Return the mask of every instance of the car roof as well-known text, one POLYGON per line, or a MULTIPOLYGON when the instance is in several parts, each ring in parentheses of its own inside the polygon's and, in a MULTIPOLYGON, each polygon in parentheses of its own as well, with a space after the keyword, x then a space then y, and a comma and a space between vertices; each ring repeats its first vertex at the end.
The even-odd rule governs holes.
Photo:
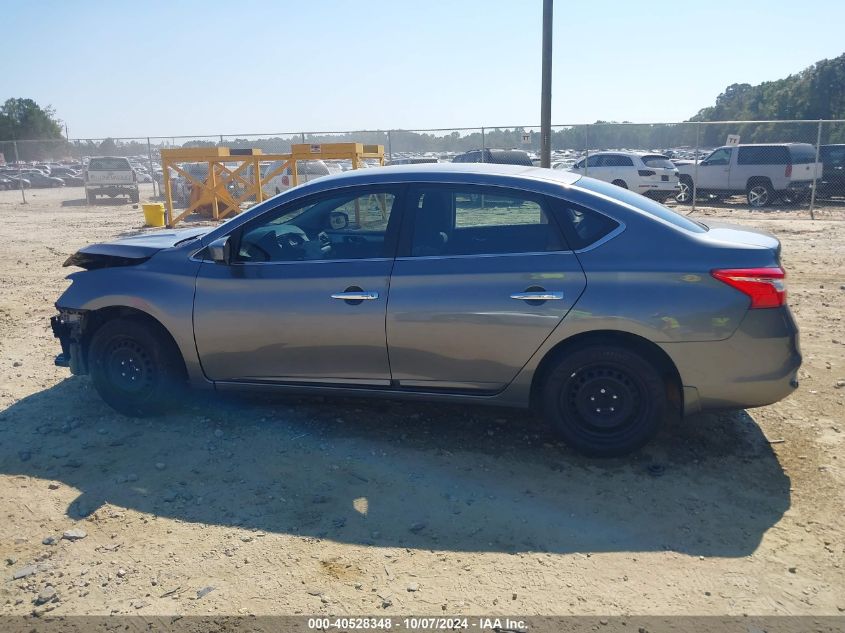
POLYGON ((324 177, 302 186, 314 190, 349 185, 358 185, 371 183, 406 182, 445 182, 453 178, 460 182, 465 176, 478 176, 489 182, 501 177, 512 179, 522 178, 542 181, 554 180, 564 185, 574 184, 581 176, 577 174, 524 165, 516 165, 492 163, 427 163, 421 164, 393 165, 374 169, 358 169, 324 177))

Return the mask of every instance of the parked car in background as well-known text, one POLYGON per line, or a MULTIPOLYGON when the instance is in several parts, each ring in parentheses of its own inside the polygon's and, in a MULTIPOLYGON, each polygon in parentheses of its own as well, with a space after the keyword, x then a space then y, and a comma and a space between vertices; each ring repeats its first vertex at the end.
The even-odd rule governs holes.
POLYGON ((610 183, 662 201, 675 196, 679 190, 678 179, 678 170, 668 157, 661 154, 638 152, 606 151, 593 153, 577 162, 570 169, 571 171, 610 183))
POLYGON ((132 203, 137 203, 140 199, 136 173, 135 173, 126 157, 91 157, 84 173, 86 197, 89 204, 95 203, 97 195, 105 195, 113 198, 117 196, 126 195, 132 203))
MULTIPOLYGON (((303 184, 333 173, 341 173, 341 166, 321 160, 297 161, 297 184, 303 184)), ((285 169, 271 178, 263 184, 262 189, 265 195, 270 196, 276 195, 292 187, 293 183, 292 173, 289 167, 285 169)), ((268 175, 283 165, 283 161, 273 161, 261 170, 264 175, 268 175)))
POLYGON ((779 198, 789 203, 807 197, 811 191, 813 179, 822 177, 822 163, 815 163, 816 152, 813 145, 805 143, 782 143, 778 144, 754 144, 725 146, 715 149, 696 166, 695 162, 679 164, 680 186, 676 199, 680 203, 692 203, 694 182, 696 186, 696 195, 728 196, 744 193, 750 206, 759 208, 767 206, 779 198))
POLYGON ((128 416, 155 415, 178 403, 184 386, 444 400, 536 408, 573 448, 594 456, 620 455, 644 445, 658 430, 665 415, 719 408, 765 406, 795 390, 800 362, 797 327, 787 306, 778 239, 750 228, 700 224, 632 191, 568 172, 522 166, 441 164, 356 170, 306 183, 261 203, 221 225, 155 233, 82 248, 64 264, 81 268, 58 301, 52 328, 63 349, 55 363, 88 375, 105 402, 128 416))
POLYGON ((485 149, 483 150, 472 150, 455 156, 451 161, 455 163, 478 163, 507 164, 533 166, 531 156, 525 151, 519 150, 485 149))
POLYGON ((149 183, 153 182, 153 178, 148 172, 142 171, 136 169, 135 171, 137 182, 142 183, 149 183))
POLYGON ((4 176, 0 175, 0 190, 8 190, 17 188, 15 183, 10 179, 9 179, 4 176))
POLYGON ((41 171, 32 170, 21 173, 30 183, 33 188, 52 188, 64 186, 64 182, 59 178, 44 175, 41 171))
POLYGON ((64 182, 65 186, 84 186, 85 182, 83 177, 79 175, 71 174, 56 176, 64 182))
POLYGON ((9 180, 12 184, 12 189, 28 189, 32 187, 32 183, 25 177, 20 175, 19 176, 17 172, 13 173, 7 172, 2 174, 5 179, 9 180))
POLYGON ((827 145, 821 145, 819 149, 819 159, 823 166, 823 170, 821 180, 817 185, 819 195, 823 197, 845 196, 845 144, 831 144, 827 145))

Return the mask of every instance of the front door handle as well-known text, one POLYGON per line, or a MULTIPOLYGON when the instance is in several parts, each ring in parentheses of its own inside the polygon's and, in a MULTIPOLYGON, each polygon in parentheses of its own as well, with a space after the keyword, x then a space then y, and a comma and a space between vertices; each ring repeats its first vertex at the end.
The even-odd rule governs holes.
POLYGON ((337 299, 349 301, 377 300, 379 296, 378 292, 354 291, 347 291, 345 292, 335 293, 331 295, 331 299, 337 299))
POLYGON ((510 295, 510 298, 517 300, 534 301, 563 300, 563 292, 557 291, 525 291, 527 292, 514 293, 510 295))

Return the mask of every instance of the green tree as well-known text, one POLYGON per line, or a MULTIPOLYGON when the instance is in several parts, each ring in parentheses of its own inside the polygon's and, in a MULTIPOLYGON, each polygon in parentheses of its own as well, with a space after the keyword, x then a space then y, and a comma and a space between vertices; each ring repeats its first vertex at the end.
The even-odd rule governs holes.
POLYGON ((39 139, 62 139, 61 127, 54 116, 56 112, 49 106, 42 108, 32 99, 10 98, 0 108, 0 140, 39 139))

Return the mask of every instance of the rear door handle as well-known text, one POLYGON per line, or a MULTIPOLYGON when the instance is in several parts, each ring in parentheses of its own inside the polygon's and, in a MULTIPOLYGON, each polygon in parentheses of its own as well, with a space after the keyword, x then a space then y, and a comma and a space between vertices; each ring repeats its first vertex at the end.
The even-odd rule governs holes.
POLYGON ((378 292, 350 291, 346 292, 335 293, 331 295, 331 299, 337 299, 349 301, 376 300, 379 298, 378 292))
POLYGON ((526 292, 514 293, 510 295, 511 299, 519 300, 534 301, 561 300, 563 299, 563 292, 557 291, 539 291, 537 292, 526 292))

